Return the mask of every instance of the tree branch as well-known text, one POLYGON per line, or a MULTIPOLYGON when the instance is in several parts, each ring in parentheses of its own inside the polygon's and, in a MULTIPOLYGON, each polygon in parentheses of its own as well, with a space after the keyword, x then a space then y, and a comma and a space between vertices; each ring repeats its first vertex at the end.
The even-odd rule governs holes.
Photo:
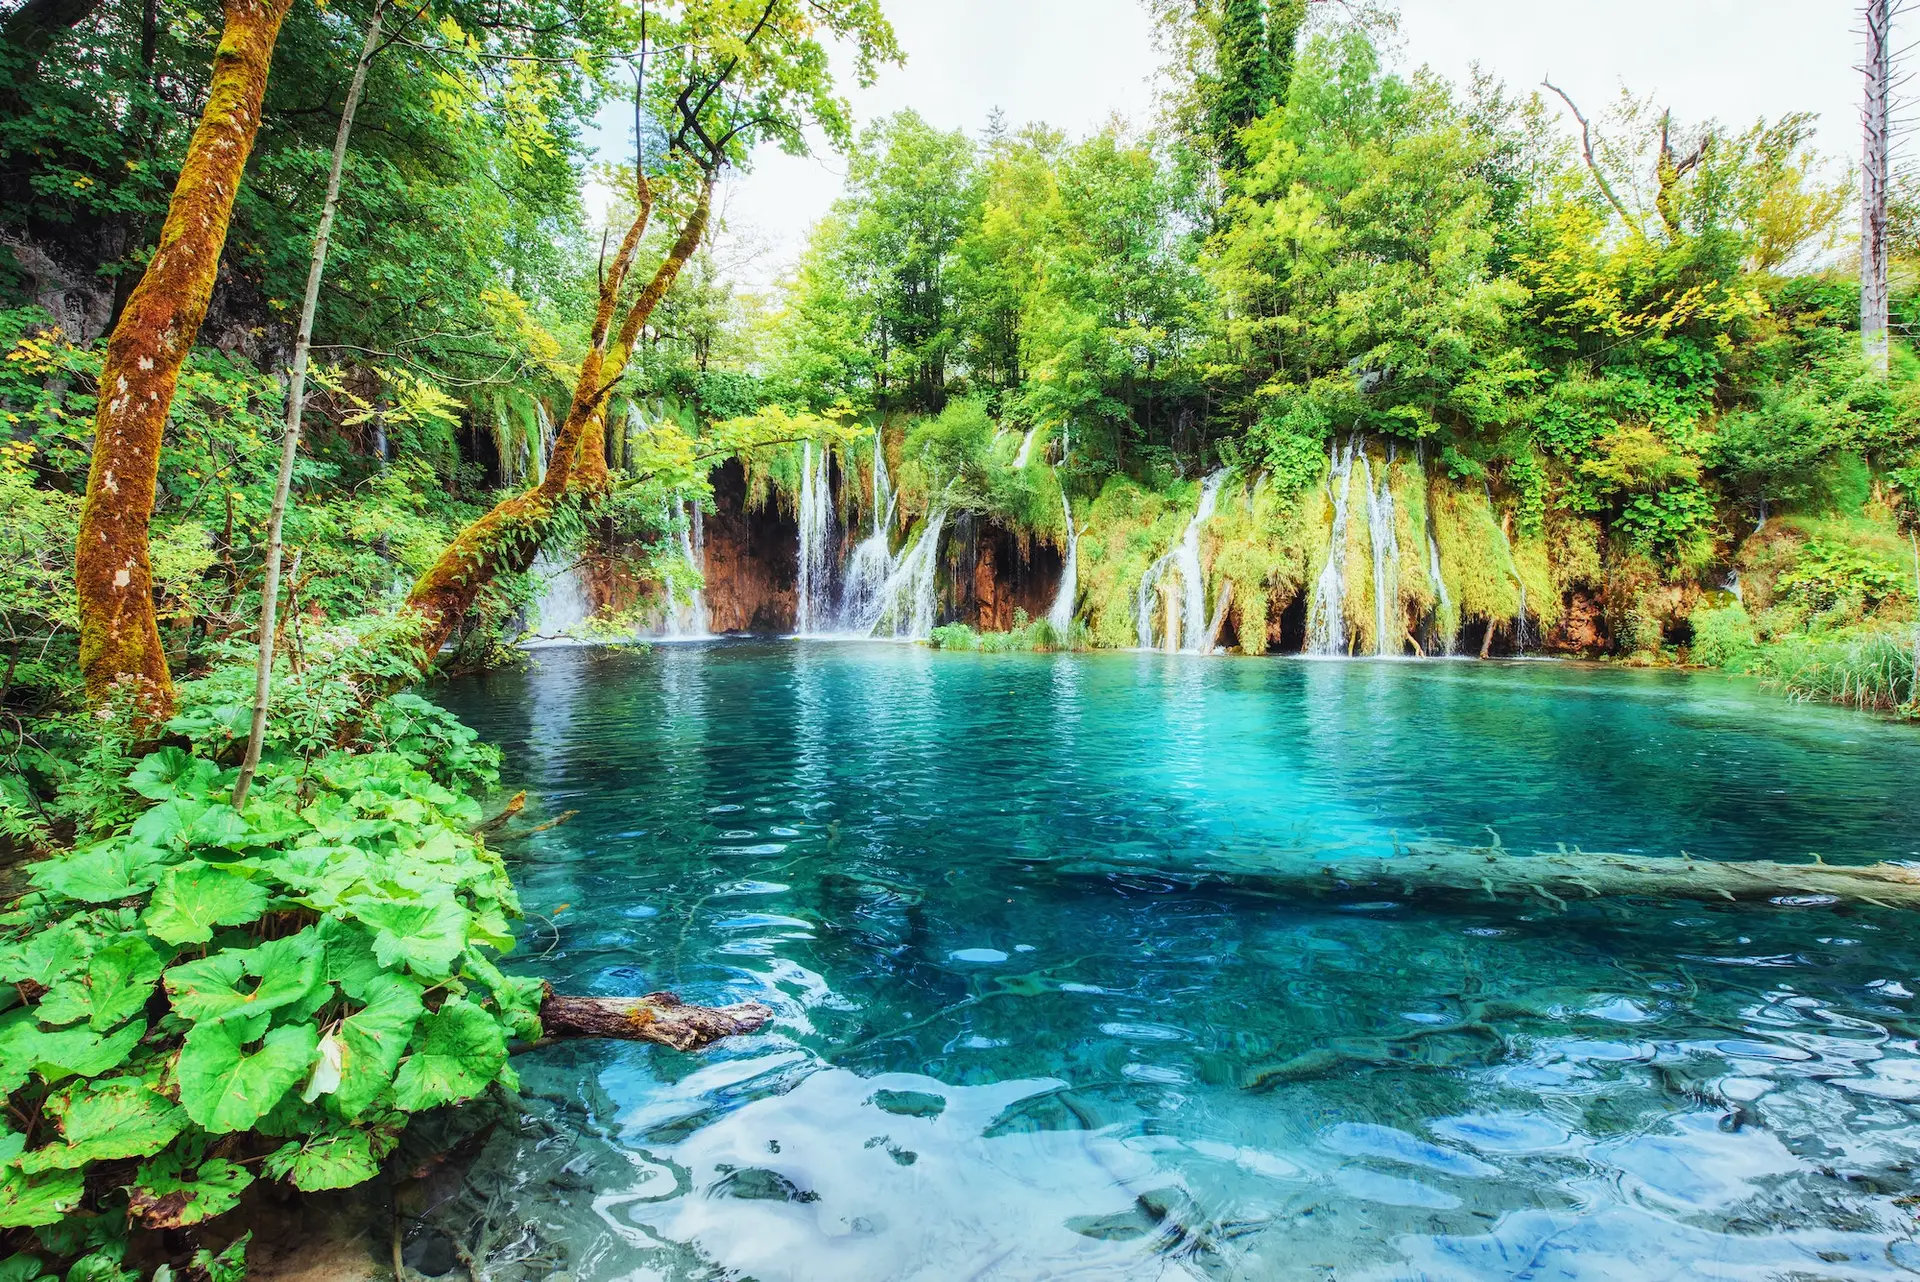
POLYGON ((649 1041, 683 1051, 699 1050, 723 1038, 752 1034, 773 1018, 773 1009, 752 1000, 721 1007, 689 1005, 670 992, 655 992, 639 998, 574 997, 555 994, 549 984, 539 1013, 545 1037, 515 1049, 527 1050, 565 1039, 590 1038, 649 1041))
POLYGON ((1567 93, 1547 79, 1543 79, 1542 85, 1561 98, 1581 127, 1582 147, 1586 165, 1609 204, 1630 227, 1637 231, 1643 231, 1640 224, 1627 210, 1615 194, 1610 184, 1605 177, 1596 159, 1591 128, 1588 120, 1567 93))

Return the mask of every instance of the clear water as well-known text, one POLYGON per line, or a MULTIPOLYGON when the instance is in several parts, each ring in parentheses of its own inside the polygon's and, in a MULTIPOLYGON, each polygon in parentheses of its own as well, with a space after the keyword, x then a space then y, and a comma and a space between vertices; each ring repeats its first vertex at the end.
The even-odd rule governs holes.
POLYGON ((692 1001, 756 997, 780 1011, 767 1033, 695 1056, 630 1044, 565 1043, 519 1059, 532 1111, 494 1132, 439 1224, 481 1249, 490 1277, 819 1279, 1878 1278, 1920 1273, 1913 1194, 1920 1157, 1920 926, 1895 912, 1636 901, 1428 908, 1355 895, 1308 897, 1258 876, 1273 850, 1384 854, 1412 838, 1650 852, 1713 857, 1920 858, 1920 734, 1848 714, 1794 706, 1730 680, 1541 663, 1343 663, 1128 655, 984 656, 865 644, 723 644, 628 654, 550 650, 526 668, 445 687, 440 697, 507 750, 509 778, 572 821, 507 847, 532 920, 517 965, 568 990, 619 995, 671 987, 692 1001))

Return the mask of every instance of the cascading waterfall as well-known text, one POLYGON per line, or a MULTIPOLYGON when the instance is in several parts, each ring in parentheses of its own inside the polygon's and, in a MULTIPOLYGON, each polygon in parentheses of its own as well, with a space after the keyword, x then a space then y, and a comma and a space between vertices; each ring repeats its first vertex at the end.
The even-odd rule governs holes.
MULTIPOLYGON (((1428 575, 1439 602, 1436 618, 1444 620, 1452 614, 1452 602, 1442 572, 1437 540, 1432 530, 1429 517, 1427 536, 1429 550, 1428 575)), ((1457 631, 1449 628, 1442 636, 1443 653, 1451 656, 1455 651, 1457 631)))
POLYGON ((1142 650, 1153 649, 1153 624, 1156 607, 1155 595, 1160 581, 1173 559, 1174 553, 1170 551, 1153 562, 1146 571, 1136 592, 1135 611, 1138 645, 1142 650))
POLYGON ((1336 441, 1329 446, 1330 463, 1329 494, 1333 507, 1333 518, 1328 557, 1308 602, 1308 648, 1313 654, 1344 655, 1347 641, 1344 614, 1345 579, 1344 566, 1351 475, 1359 438, 1356 434, 1349 439, 1343 451, 1336 441))
POLYGON ((1203 527, 1216 511, 1219 492, 1229 474, 1222 468, 1205 478, 1196 511, 1185 529, 1180 542, 1150 565, 1136 592, 1135 611, 1137 635, 1141 649, 1153 649, 1153 622, 1156 611, 1155 594, 1169 569, 1180 574, 1181 595, 1179 612, 1169 616, 1169 625, 1178 635, 1162 638, 1166 649, 1197 654, 1206 643, 1207 622, 1204 577, 1199 561, 1199 542, 1203 527))
POLYGON ((536 556, 530 571, 542 580, 542 590, 536 604, 537 627, 527 640, 533 643, 566 641, 592 616, 593 608, 585 584, 571 563, 557 563, 542 552, 536 556))
MULTIPOLYGON (((711 637, 709 612, 703 587, 696 587, 685 601, 680 600, 670 577, 666 585, 667 601, 664 637, 680 641, 711 637)), ((699 503, 683 501, 678 537, 683 557, 696 574, 704 576, 705 556, 703 515, 699 503)))
POLYGON ((1033 444, 1039 430, 1037 426, 1028 430, 1024 436, 1013 463, 1014 469, 1020 469, 1026 467, 1029 460, 1033 444))
POLYGON ((1061 495, 1066 532, 1066 545, 1060 582, 1055 600, 1047 616, 1049 624, 1058 637, 1064 639, 1070 631, 1073 618, 1077 586, 1077 552, 1078 534, 1067 495, 1063 487, 1061 495))
POLYGON ((550 414, 543 402, 535 401, 535 411, 539 437, 536 450, 531 451, 530 463, 535 484, 543 483, 555 440, 555 427, 550 414))
POLYGON ((1384 657, 1398 656, 1402 651, 1402 632, 1399 602, 1399 553, 1390 470, 1395 460, 1395 450, 1390 442, 1386 463, 1377 483, 1362 441, 1357 460, 1363 470, 1373 576, 1375 611, 1375 654, 1384 657))
POLYGON ((796 604, 796 631, 802 635, 813 634, 829 622, 831 611, 831 566, 833 504, 829 484, 829 453, 823 445, 816 459, 814 443, 803 442, 802 476, 798 504, 798 578, 796 604))
POLYGON ((872 526, 868 536, 854 548, 845 570, 837 622, 840 631, 855 633, 870 633, 877 623, 884 604, 883 591, 894 570, 894 559, 889 546, 889 534, 895 514, 897 497, 892 491, 883 451, 883 439, 876 430, 873 457, 872 526))
POLYGON ((918 538, 902 555, 880 589, 881 611, 871 630, 871 635, 923 641, 931 635, 937 610, 936 579, 938 551, 947 513, 945 507, 936 507, 929 515, 918 538))
POLYGON ((1181 576, 1183 592, 1180 648, 1187 653, 1200 653, 1207 644, 1208 619, 1206 610, 1205 581, 1199 558, 1199 543, 1203 527, 1214 514, 1219 493, 1227 477, 1227 469, 1220 469, 1208 476, 1203 483, 1198 506, 1175 552, 1174 564, 1181 576))

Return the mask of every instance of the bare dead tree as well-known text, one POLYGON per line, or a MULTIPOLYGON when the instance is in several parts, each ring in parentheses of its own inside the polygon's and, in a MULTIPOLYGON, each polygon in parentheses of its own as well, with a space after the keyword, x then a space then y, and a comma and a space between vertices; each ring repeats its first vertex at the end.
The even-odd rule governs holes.
POLYGON ((1888 369, 1889 286, 1888 279, 1888 202, 1890 171, 1891 27, 1895 0, 1867 0, 1863 8, 1866 45, 1864 72, 1862 198, 1860 253, 1861 287, 1861 337, 1863 354, 1869 365, 1884 376, 1888 369))
POLYGON ((1638 230, 1641 224, 1631 215, 1615 193, 1596 157, 1593 133, 1590 123, 1568 94, 1548 79, 1543 79, 1542 84, 1562 100, 1580 126, 1582 150, 1585 164, 1602 194, 1615 211, 1628 226, 1638 230))

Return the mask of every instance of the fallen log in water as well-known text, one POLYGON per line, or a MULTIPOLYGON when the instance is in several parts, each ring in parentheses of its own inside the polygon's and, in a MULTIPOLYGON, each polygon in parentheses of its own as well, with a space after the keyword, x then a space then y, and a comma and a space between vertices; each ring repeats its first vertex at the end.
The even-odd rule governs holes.
POLYGON ((1793 901, 1864 903, 1885 907, 1920 908, 1920 866, 1890 862, 1853 866, 1813 862, 1737 861, 1562 851, 1520 855, 1500 847, 1460 848, 1421 845, 1392 858, 1345 858, 1260 869, 1260 879, 1306 882, 1321 890, 1378 886, 1397 890, 1407 898, 1429 893, 1481 896, 1495 901, 1504 897, 1536 898, 1561 908, 1572 899, 1623 896, 1736 901, 1793 901))
POLYGON ((718 1007, 685 1004, 675 993, 657 992, 637 998, 583 997, 556 994, 549 984, 539 1013, 544 1035, 539 1041, 517 1047, 523 1051, 564 1039, 595 1038, 650 1041, 683 1051, 699 1050, 722 1038, 754 1033, 774 1016, 766 1005, 751 1001, 718 1007))

